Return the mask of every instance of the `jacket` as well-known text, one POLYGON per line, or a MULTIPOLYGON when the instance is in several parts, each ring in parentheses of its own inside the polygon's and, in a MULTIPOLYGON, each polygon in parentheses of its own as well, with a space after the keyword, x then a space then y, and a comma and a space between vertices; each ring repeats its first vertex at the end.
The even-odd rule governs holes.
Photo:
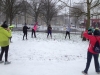
POLYGON ((11 31, 10 30, 8 31, 6 30, 2 27, 0 27, 0 46, 3 47, 10 45, 9 44, 9 39, 11 36, 11 31))
POLYGON ((38 27, 38 22, 36 22, 33 27, 32 30, 33 28, 35 32, 36 31, 38 27))
POLYGON ((29 28, 25 25, 23 28, 23 33, 28 31, 26 30, 31 28, 29 28))
POLYGON ((36 32, 37 29, 37 25, 34 25, 33 28, 36 32))
POLYGON ((52 27, 50 26, 48 26, 47 30, 50 31, 52 31, 52 27))
POLYGON ((89 43, 88 51, 92 53, 93 54, 97 54, 97 53, 93 51, 93 48, 97 40, 98 40, 100 44, 100 36, 89 35, 88 32, 89 31, 85 31, 83 34, 84 37, 88 39, 89 39, 90 42, 89 43))
POLYGON ((69 26, 66 28, 66 31, 70 32, 70 30, 71 30, 69 26))

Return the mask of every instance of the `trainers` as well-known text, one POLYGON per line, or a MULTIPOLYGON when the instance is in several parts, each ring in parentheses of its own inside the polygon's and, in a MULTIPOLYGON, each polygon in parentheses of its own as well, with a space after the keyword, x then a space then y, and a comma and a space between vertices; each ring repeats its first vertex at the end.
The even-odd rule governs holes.
POLYGON ((0 61, 0 63, 3 63, 5 61, 0 61))
POLYGON ((85 75, 86 75, 88 74, 83 71, 81 72, 85 75))
POLYGON ((4 65, 12 63, 8 61, 7 61, 3 63, 6 64, 4 65))

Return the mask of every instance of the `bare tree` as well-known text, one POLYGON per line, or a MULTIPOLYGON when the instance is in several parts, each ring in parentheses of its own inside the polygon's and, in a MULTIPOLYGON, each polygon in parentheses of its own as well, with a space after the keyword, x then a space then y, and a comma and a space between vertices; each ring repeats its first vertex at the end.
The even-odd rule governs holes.
POLYGON ((43 21, 47 24, 47 26, 50 24, 53 17, 57 16, 58 10, 57 6, 55 5, 57 5, 57 1, 55 0, 56 1, 52 0, 42 0, 41 11, 41 17, 43 21))
POLYGON ((84 5, 82 4, 77 4, 77 3, 72 6, 75 8, 79 8, 77 9, 70 8, 69 13, 70 11, 69 15, 73 17, 71 18, 74 18, 75 24, 76 27, 76 23, 77 23, 79 19, 83 18, 84 16, 83 12, 85 12, 84 7, 84 5))
MULTIPOLYGON (((86 29, 88 29, 90 25, 91 14, 92 16, 91 11, 94 7, 95 8, 100 5, 100 0, 87 0, 83 3, 86 3, 87 9, 86 7, 87 11, 85 13, 86 17, 87 15, 87 20, 86 29)), ((58 0, 64 3, 67 7, 70 7, 70 5, 67 5, 69 4, 61 0, 58 0)), ((71 8, 73 8, 72 6, 71 8)), ((84 0, 82 0, 82 1, 83 1, 84 0)), ((84 14, 84 13, 83 12, 83 14, 84 14)))
POLYGON ((16 0, 2 0, 2 9, 3 13, 6 15, 6 19, 7 23, 10 19, 10 22, 9 22, 11 26, 13 20, 16 15, 17 14, 18 14, 20 7, 20 1, 16 0))
POLYGON ((30 7, 28 13, 29 14, 34 18, 35 18, 34 21, 37 22, 38 21, 39 13, 40 15, 41 4, 41 0, 37 1, 35 0, 31 0, 30 3, 30 7))
POLYGON ((31 6, 30 5, 28 1, 24 0, 23 0, 20 5, 21 5, 20 8, 20 14, 23 15, 24 15, 24 18, 26 24, 27 16, 28 12, 31 6))

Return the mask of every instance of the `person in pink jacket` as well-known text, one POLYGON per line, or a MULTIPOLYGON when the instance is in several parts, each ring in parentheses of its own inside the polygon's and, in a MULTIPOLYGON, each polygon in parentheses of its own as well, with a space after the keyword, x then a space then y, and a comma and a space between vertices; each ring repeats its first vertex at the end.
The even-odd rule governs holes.
POLYGON ((38 26, 38 22, 36 22, 33 27, 32 30, 32 35, 31 35, 33 39, 33 32, 34 34, 35 39, 36 37, 36 31, 38 26))
POLYGON ((98 40, 100 44, 100 31, 96 29, 95 29, 92 35, 90 35, 89 36, 88 31, 85 31, 83 34, 83 36, 87 39, 89 39, 89 45, 87 53, 87 59, 86 67, 83 72, 82 70, 82 73, 86 75, 87 75, 89 67, 91 62, 92 56, 94 57, 95 69, 95 71, 99 74, 100 74, 99 65, 98 56, 99 58, 99 53, 96 53, 93 48, 94 48, 94 46, 97 40, 98 40))

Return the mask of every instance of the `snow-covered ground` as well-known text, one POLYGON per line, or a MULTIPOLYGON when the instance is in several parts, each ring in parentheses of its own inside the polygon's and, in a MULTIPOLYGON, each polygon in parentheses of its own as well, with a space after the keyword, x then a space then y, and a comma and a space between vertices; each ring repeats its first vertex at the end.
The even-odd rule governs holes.
MULTIPOLYGON (((19 31, 16 31, 12 33, 13 37, 12 39, 13 43, 10 44, 9 55, 8 60, 11 61, 11 64, 9 65, 0 64, 0 75, 84 75, 80 72, 83 71, 86 65, 86 57, 88 45, 88 41, 82 41, 80 37, 82 37, 79 35, 71 34, 71 39, 69 40, 67 36, 67 39, 64 39, 65 34, 59 33, 54 33, 53 35, 53 39, 50 39, 50 36, 48 39, 46 38, 47 34, 45 33, 35 33, 37 34, 37 38, 31 38, 31 32, 28 32, 28 40, 22 40, 23 33, 19 31)), ((94 61, 93 58, 89 69, 89 75, 98 75, 95 72, 94 65, 94 61)), ((4 61, 4 56, 3 59, 4 61)))

